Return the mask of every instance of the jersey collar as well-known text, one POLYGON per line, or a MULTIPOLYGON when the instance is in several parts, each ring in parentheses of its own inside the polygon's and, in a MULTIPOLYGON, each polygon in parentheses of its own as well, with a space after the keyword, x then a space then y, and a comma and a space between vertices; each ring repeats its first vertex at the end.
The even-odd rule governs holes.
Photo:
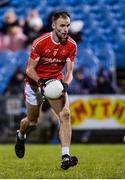
POLYGON ((59 42, 57 43, 53 38, 52 33, 51 31, 51 39, 54 44, 59 45, 61 43, 59 42))

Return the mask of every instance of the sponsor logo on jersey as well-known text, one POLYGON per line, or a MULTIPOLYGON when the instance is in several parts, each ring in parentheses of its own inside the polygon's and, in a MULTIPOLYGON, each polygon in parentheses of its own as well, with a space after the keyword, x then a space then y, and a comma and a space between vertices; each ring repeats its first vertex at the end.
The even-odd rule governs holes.
POLYGON ((55 63, 64 63, 65 61, 65 59, 61 59, 53 58, 47 58, 43 57, 41 62, 42 64, 55 63))

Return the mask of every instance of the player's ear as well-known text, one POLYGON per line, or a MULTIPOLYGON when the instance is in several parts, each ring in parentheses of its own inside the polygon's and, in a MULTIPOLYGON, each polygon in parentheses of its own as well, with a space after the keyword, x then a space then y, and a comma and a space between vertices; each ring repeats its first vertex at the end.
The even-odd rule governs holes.
POLYGON ((52 29, 55 29, 55 23, 53 21, 52 25, 52 29))

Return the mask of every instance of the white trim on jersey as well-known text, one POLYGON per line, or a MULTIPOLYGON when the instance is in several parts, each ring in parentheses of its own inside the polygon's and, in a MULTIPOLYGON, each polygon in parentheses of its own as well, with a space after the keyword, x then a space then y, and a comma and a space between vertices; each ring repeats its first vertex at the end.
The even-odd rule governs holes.
POLYGON ((60 43, 59 41, 57 44, 57 41, 56 43, 52 36, 53 31, 52 33, 51 31, 51 39, 54 44, 59 45, 60 43))
POLYGON ((33 44, 33 47, 36 47, 37 45, 37 44, 46 39, 49 37, 50 37, 50 33, 45 34, 47 35, 43 35, 43 36, 36 39, 33 44))

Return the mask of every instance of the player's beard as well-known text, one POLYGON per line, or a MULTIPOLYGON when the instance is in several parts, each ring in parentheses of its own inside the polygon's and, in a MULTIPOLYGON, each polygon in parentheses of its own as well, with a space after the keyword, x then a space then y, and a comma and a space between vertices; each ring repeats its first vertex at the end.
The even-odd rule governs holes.
POLYGON ((67 33, 65 37, 61 36, 62 35, 61 33, 60 34, 59 33, 56 33, 56 35, 58 37, 60 43, 65 43, 67 41, 68 38, 68 34, 67 33), (61 34, 61 35, 60 34, 61 34))

